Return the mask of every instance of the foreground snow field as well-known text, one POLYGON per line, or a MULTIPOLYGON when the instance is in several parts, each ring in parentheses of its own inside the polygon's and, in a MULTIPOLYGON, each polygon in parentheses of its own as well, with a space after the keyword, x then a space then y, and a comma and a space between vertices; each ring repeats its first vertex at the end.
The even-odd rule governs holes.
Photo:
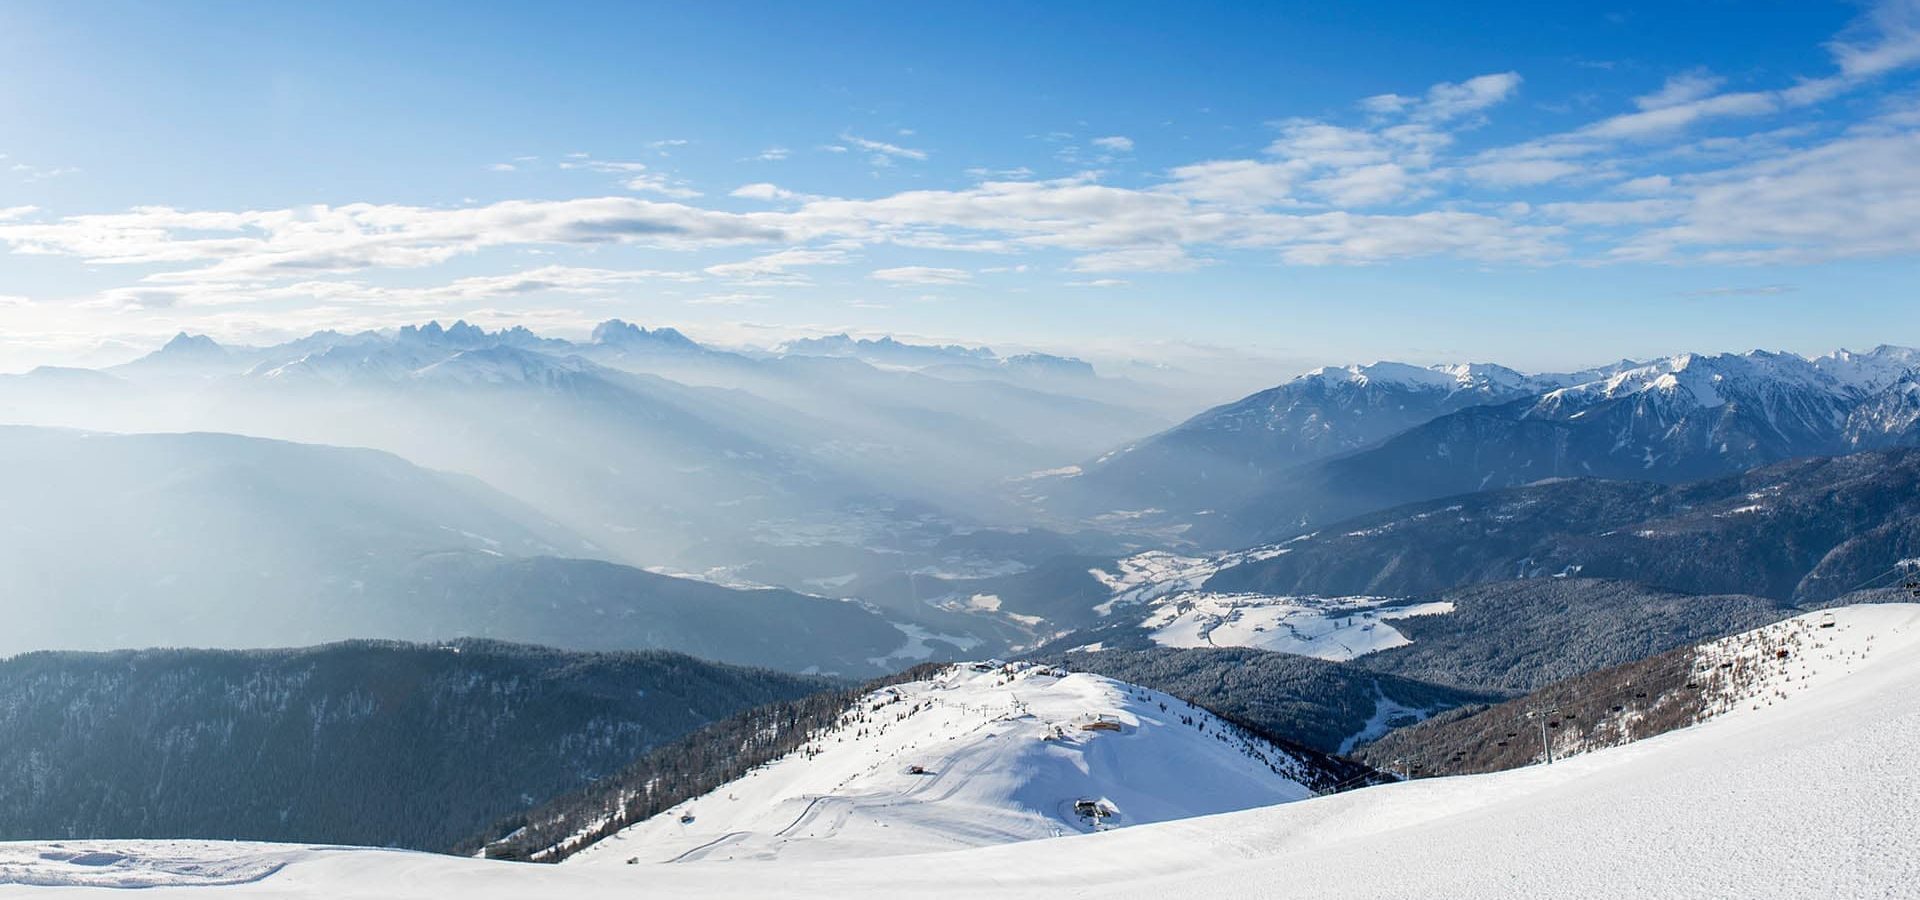
POLYGON ((67 898, 116 895, 111 886, 152 886, 142 897, 499 897, 985 897, 989 896, 1456 897, 1463 896, 1920 897, 1920 780, 1913 775, 1912 749, 1920 746, 1920 605, 1842 608, 1807 655, 1818 677, 1693 728, 1543 766, 1491 775, 1422 780, 1231 813, 1130 827, 1110 832, 906 856, 740 862, 702 860, 674 864, 537 866, 364 849, 158 841, 21 843, 0 845, 0 893, 67 898), (22 883, 70 885, 55 892, 22 883))

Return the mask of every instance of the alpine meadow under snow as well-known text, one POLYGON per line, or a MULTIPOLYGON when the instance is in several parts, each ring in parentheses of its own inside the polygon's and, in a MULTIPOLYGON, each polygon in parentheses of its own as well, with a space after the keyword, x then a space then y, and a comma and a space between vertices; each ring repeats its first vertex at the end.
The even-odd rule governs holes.
POLYGON ((1920 303, 1920 0, 1477 0, 1473 3, 775 3, 0 0, 0 900, 87 898, 1335 898, 1920 897, 1920 303))

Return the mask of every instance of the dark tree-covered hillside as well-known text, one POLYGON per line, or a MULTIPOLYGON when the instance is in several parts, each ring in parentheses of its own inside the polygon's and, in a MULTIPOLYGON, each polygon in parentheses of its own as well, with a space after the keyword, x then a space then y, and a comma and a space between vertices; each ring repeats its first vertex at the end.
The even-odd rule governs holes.
POLYGON ((1402 726, 1426 715, 1503 696, 1498 693, 1434 685, 1349 664, 1247 648, 1113 650, 1059 654, 1057 660, 1071 670, 1091 672, 1180 696, 1220 716, 1256 726, 1265 733, 1280 735, 1319 751, 1333 753, 1349 750, 1383 709, 1403 708, 1405 712, 1382 719, 1380 727, 1402 726))
POLYGON ((833 686, 821 679, 720 665, 664 652, 578 653, 485 641, 460 641, 445 645, 351 642, 297 650, 234 651, 157 650, 98 653, 38 652, 0 660, 0 839, 188 837, 361 844, 442 850, 501 816, 613 773, 646 751, 741 709, 803 696, 833 686))

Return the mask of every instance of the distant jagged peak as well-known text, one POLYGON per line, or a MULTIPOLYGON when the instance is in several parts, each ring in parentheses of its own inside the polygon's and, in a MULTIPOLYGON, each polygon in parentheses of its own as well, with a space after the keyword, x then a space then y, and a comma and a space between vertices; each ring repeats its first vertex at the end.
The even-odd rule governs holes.
POLYGON ((857 338, 844 332, 820 337, 792 339, 777 346, 776 351, 788 355, 815 356, 850 356, 873 362, 901 364, 933 364, 943 362, 991 363, 1000 359, 993 350, 984 346, 970 347, 958 344, 919 344, 900 341, 889 335, 873 338, 857 338))
POLYGON ((1095 377, 1096 373, 1093 365, 1081 359, 1037 352, 1030 352, 1004 357, 1001 364, 1011 370, 1044 375, 1061 375, 1077 377, 1095 377))
POLYGON ((608 346, 631 347, 639 346, 662 347, 680 349, 701 349, 701 345, 674 328, 664 326, 650 329, 616 318, 603 321, 592 330, 591 339, 593 343, 608 346))
POLYGON ((203 334, 197 334, 181 331, 156 350, 131 362, 109 368, 108 371, 134 373, 144 376, 165 375, 213 376, 235 369, 237 363, 244 363, 244 357, 203 334))
POLYGON ((459 350, 484 348, 494 346, 508 346, 548 350, 569 350, 573 344, 564 340, 543 337, 522 325, 518 325, 492 332, 459 318, 450 326, 442 326, 436 319, 419 326, 411 325, 403 326, 393 333, 392 340, 398 345, 426 346, 459 350))
POLYGON ((487 341, 491 337, 485 330, 462 319, 456 320, 451 327, 443 327, 436 318, 423 326, 406 325, 399 328, 395 339, 404 342, 419 342, 457 346, 476 346, 487 341))
POLYGON ((191 334, 183 330, 179 332, 157 351, 153 355, 177 358, 193 357, 206 358, 225 357, 228 350, 210 337, 203 334, 191 334))

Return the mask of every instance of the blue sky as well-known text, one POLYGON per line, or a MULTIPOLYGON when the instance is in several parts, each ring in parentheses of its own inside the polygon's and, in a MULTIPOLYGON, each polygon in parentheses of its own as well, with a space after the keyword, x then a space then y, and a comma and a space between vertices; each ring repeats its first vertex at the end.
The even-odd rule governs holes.
POLYGON ((677 326, 712 341, 770 343, 792 335, 844 330, 1180 360, 1232 355, 1284 365, 1374 359, 1491 360, 1540 369, 1685 350, 1826 349, 1919 341, 1920 4, 1798 2, 1237 4, 667 5, 10 3, 0 9, 0 371, 121 354, 183 329, 243 342, 457 316, 572 335, 609 316, 677 326))

